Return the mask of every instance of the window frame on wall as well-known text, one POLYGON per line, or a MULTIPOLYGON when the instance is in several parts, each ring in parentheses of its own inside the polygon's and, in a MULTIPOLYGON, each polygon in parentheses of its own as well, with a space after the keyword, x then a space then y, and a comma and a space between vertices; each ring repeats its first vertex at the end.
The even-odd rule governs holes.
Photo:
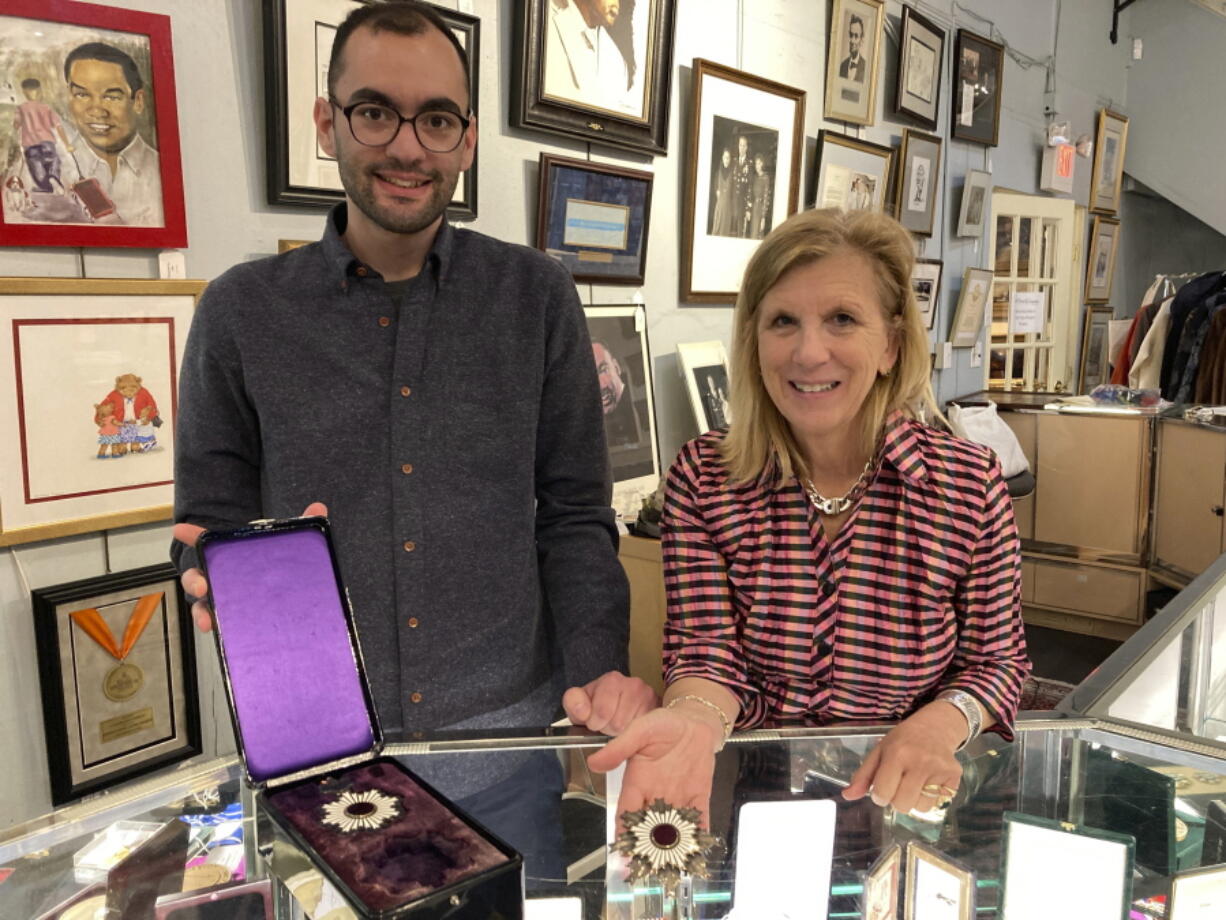
POLYGON ((1081 242, 1085 211, 1070 200, 1003 190, 993 190, 986 262, 995 271, 985 350, 983 387, 988 390, 1037 392, 1073 389, 1080 312, 1081 242), (1042 333, 1010 333, 1009 307, 1013 293, 1023 291, 1047 291, 1042 333), (1010 233, 1009 242, 997 238, 1003 229, 1010 233), (1016 368, 1016 372, 1002 377, 999 372, 1016 368))

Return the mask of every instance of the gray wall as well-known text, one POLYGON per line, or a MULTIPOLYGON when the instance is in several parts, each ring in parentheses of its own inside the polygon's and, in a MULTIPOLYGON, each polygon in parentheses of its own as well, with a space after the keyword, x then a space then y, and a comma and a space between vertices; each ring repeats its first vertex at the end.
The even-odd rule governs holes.
MULTIPOLYGON (((639 299, 647 305, 662 459, 667 464, 683 441, 694 435, 675 363, 676 343, 729 337, 729 308, 681 306, 677 298, 684 157, 689 114, 690 62, 699 55, 807 90, 806 133, 811 148, 822 122, 827 5, 820 0, 679 0, 669 154, 655 160, 508 128, 512 0, 466 0, 444 4, 473 12, 482 19, 480 162, 480 216, 474 228, 505 239, 526 242, 533 236, 537 154, 543 150, 651 169, 656 175, 646 284, 640 290, 583 285, 579 292, 585 303, 622 303, 639 299)), ((265 204, 262 49, 259 3, 249 0, 112 0, 110 4, 172 15, 190 247, 186 251, 188 277, 210 279, 237 261, 274 253, 278 238, 311 238, 322 230, 320 213, 265 204)), ((1025 69, 1010 59, 1006 65, 1000 146, 990 150, 962 143, 945 144, 945 193, 937 213, 938 235, 920 243, 923 256, 945 259, 945 279, 960 279, 964 267, 984 265, 983 243, 952 239, 953 206, 967 168, 991 168, 997 185, 1030 192, 1036 191, 1047 103, 1088 131, 1096 109, 1107 102, 1122 108, 1129 75, 1125 46, 1112 47, 1106 38, 1110 19, 1102 4, 1078 0, 966 0, 963 5, 992 20, 1011 46, 1036 59, 1057 55, 1053 96, 1047 96, 1044 68, 1025 69)), ((41 716, 28 589, 164 560, 170 527, 154 525, 0 550, 0 643, 6 662, 0 670, 0 722, 0 828, 49 809, 41 716)), ((0 249, 0 275, 154 277, 157 254, 143 251, 0 249)), ((898 144, 903 125, 883 116, 891 101, 900 2, 887 0, 890 22, 877 125, 853 132, 877 143, 898 144)), ((230 742, 210 644, 202 642, 202 701, 209 751, 227 750, 230 742)), ((943 399, 981 387, 983 369, 969 367, 970 349, 959 349, 954 367, 940 374, 937 394, 943 399)), ((986 34, 989 24, 944 0, 919 6, 947 29, 963 27, 986 34)), ((946 281, 933 338, 945 339, 958 283, 946 281)), ((938 134, 948 135, 948 56, 938 134)), ((1216 101, 1215 83, 1185 85, 1184 92, 1216 101)), ((1080 163, 1076 199, 1086 200, 1088 170, 1080 163)), ((1146 130, 1140 119, 1133 119, 1131 143, 1146 130)))

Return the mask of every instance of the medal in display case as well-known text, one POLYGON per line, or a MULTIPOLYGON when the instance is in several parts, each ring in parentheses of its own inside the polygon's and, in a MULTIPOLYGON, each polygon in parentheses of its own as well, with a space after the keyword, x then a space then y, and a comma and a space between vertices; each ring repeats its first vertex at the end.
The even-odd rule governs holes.
POLYGON ((326 518, 312 517, 260 522, 235 530, 205 532, 197 546, 215 614, 217 643, 239 751, 249 784, 256 787, 261 850, 271 854, 272 871, 283 879, 314 868, 320 884, 359 918, 520 919, 523 909, 522 859, 519 854, 458 810, 394 758, 379 756, 383 741, 326 518))

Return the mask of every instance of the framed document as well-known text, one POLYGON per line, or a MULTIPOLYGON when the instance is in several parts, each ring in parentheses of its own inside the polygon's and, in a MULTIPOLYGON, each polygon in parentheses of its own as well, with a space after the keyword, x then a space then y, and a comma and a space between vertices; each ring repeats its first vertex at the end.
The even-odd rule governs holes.
POLYGON ((108 787, 200 752, 199 714, 191 620, 175 567, 168 563, 37 589, 32 595, 52 799, 56 805, 108 787))
POLYGON ((943 271, 943 261, 935 259, 917 259, 911 277, 911 282, 918 306, 926 328, 932 330, 937 310, 941 276, 943 271))
POLYGON ((727 427, 731 421, 728 364, 723 342, 716 340, 696 343, 679 343, 677 347, 678 365, 684 381, 695 424, 696 434, 727 427))
POLYGON ((1083 325, 1080 355, 1077 394, 1087 394, 1099 385, 1110 382, 1110 374, 1108 338, 1109 323, 1113 315, 1113 308, 1109 306, 1087 305, 1083 325))
POLYGON ((539 172, 539 198, 536 246, 567 267, 577 282, 640 285, 644 282, 653 173, 541 153, 539 172))
POLYGON ((951 134, 954 139, 968 141, 988 146, 997 146, 999 136, 1000 107, 1003 90, 1004 50, 1002 45, 964 29, 959 29, 955 44, 951 134))
POLYGON ((621 520, 634 521, 643 501, 659 484, 660 468, 655 419, 650 355, 646 327, 645 308, 641 305, 588 307, 584 309, 599 383, 606 438, 613 475, 613 507, 621 520))
POLYGON ((4 185, 0 217, 0 245, 165 248, 187 246, 170 17, 70 0, 5 0, 0 17, 0 48, 3 52, 10 129, 0 134, 0 184, 4 185))
POLYGON ((1002 845, 1001 889, 1001 920, 1027 920, 1056 914, 1081 920, 1128 920, 1131 897, 1134 839, 1128 836, 1007 811, 1004 816, 1004 839, 1002 845), (1053 912, 1052 898, 1057 898, 1058 911, 1053 912))
POLYGON ((826 130, 820 130, 818 136, 814 169, 816 174, 814 183, 815 197, 814 206, 820 208, 837 207, 846 211, 857 210, 885 211, 889 196, 889 182, 895 154, 891 148, 826 130))
POLYGON ((512 42, 514 57, 510 121, 511 127, 531 128, 652 154, 667 152, 675 0, 624 0, 618 3, 595 3, 590 0, 524 0, 519 3, 512 42))
POLYGON ((804 91, 702 59, 693 60, 693 96, 688 179, 683 230, 681 297, 686 302, 735 302, 745 268, 760 239, 797 209, 804 134, 804 91))
POLYGON ((1093 213, 1115 215, 1119 210, 1123 168, 1129 119, 1125 116, 1104 108, 1098 114, 1098 127, 1093 160, 1089 209, 1093 213))
POLYGON ((0 280, 0 377, 13 398, 0 402, 0 423, 9 434, 0 447, 0 546, 168 519, 171 515, 178 374, 195 305, 206 284, 201 281, 12 278, 0 280))
MULTIPOLYGON (((318 145, 312 113, 315 98, 328 95, 327 76, 333 41, 338 26, 350 12, 366 0, 268 0, 264 4, 264 30, 268 203, 328 207, 345 198, 336 161, 318 145)), ((476 17, 437 5, 434 10, 441 16, 466 52, 471 93, 470 109, 477 114, 480 76, 480 21, 476 17)), ((450 220, 471 220, 477 216, 477 156, 462 177, 446 212, 450 220)))
POLYGON ((881 53, 885 13, 884 0, 833 0, 831 7, 830 41, 828 50, 824 118, 867 126, 875 123, 877 83, 881 53))
POLYGON ((991 188, 991 173, 973 169, 968 171, 962 191, 956 234, 960 237, 981 237, 982 235, 988 210, 988 198, 991 188))
POLYGON ((1110 300, 1119 236, 1120 220, 1095 215, 1093 219, 1087 263, 1084 300, 1088 303, 1105 303, 1110 300))
POLYGON ((1226 911, 1226 865, 1216 865, 1178 873, 1173 878, 1167 920, 1218 920, 1226 911))
POLYGON ((906 875, 904 905, 904 920, 975 920, 975 875, 970 869, 923 844, 909 841, 906 850, 906 875))
POLYGON ((897 844, 892 844, 876 861, 865 876, 861 910, 864 920, 898 920, 898 906, 902 868, 902 848, 897 844))
POLYGON ((907 115, 921 123, 930 130, 936 130, 940 100, 940 90, 945 49, 946 33, 910 6, 905 4, 903 8, 897 67, 898 74, 894 108, 895 113, 907 115))
POLYGON ((994 276, 992 270, 969 268, 964 271, 963 283, 951 328, 949 340, 953 347, 973 347, 979 340, 985 317, 986 307, 994 276))
POLYGON ((940 194, 942 139, 905 128, 901 149, 894 215, 902 225, 916 235, 932 236, 937 198, 940 194))

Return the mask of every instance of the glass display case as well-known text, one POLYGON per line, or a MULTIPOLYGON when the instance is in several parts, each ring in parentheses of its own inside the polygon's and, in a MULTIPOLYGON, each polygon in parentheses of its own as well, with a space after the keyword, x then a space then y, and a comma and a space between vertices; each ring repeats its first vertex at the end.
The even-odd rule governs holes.
MULTIPOLYGON (((828 900, 830 917, 861 917, 865 873, 893 844, 922 843, 973 872, 973 895, 980 914, 994 914, 1001 901, 1001 831, 1007 812, 1108 830, 1136 838, 1130 899, 1165 896, 1173 874, 1226 860, 1226 810, 1214 810, 1226 795, 1226 759, 1220 747, 1186 735, 1129 723, 1068 716, 1020 722, 1013 743, 985 734, 960 754, 965 771, 957 796, 945 811, 921 818, 880 808, 867 800, 846 804, 838 795, 882 731, 871 727, 759 731, 735 737, 719 756, 711 805, 711 829, 719 840, 708 860, 708 877, 681 885, 670 898, 656 884, 626 884, 617 861, 605 859, 615 802, 605 802, 582 768, 583 759, 602 739, 562 733, 391 744, 385 753, 405 757, 409 768, 434 754, 480 752, 502 757, 527 748, 551 748, 572 768, 566 799, 582 807, 564 810, 567 879, 528 879, 530 898, 571 899, 539 906, 528 901, 525 916, 590 918, 737 917, 737 896, 750 860, 740 852, 740 809, 748 803, 832 798, 837 804, 828 900)), ((0 917, 18 918, 94 917, 104 913, 68 913, 64 906, 107 879, 105 870, 82 872, 82 853, 121 822, 155 827, 182 817, 227 814, 242 827, 226 827, 227 845, 241 845, 242 863, 225 860, 231 879, 275 876, 276 916, 340 919, 349 915, 328 904, 308 867, 275 868, 239 764, 231 760, 187 767, 61 810, 0 834, 0 917)), ((190 865, 210 865, 210 840, 196 820, 187 854, 190 865)), ((189 873, 184 884, 216 884, 218 872, 189 873)))

